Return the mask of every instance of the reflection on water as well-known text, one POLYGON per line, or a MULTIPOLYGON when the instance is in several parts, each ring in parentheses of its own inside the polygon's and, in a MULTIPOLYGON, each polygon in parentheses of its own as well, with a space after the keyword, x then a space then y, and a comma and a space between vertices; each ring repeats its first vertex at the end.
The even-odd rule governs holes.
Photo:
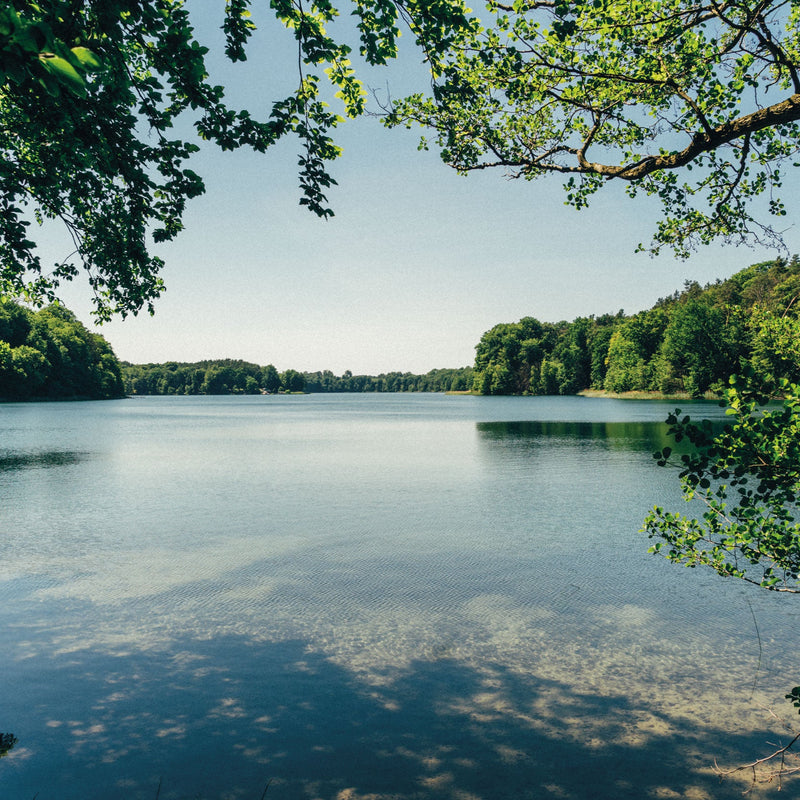
POLYGON ((483 440, 501 445, 517 446, 521 443, 529 443, 547 448, 560 442, 575 442, 582 441, 605 445, 615 449, 625 449, 638 452, 661 449, 668 444, 673 444, 667 434, 668 426, 662 422, 643 421, 629 422, 615 421, 607 422, 541 421, 477 422, 476 427, 483 440))
POLYGON ((18 740, 12 733, 0 733, 0 758, 6 756, 14 747, 18 740))
POLYGON ((0 417, 15 453, 59 451, 94 454, 46 472, 11 470, 0 481, 4 558, 0 564, 0 644, 7 659, 0 691, 0 723, 21 739, 0 768, 3 797, 152 798, 161 779, 163 797, 258 798, 267 780, 274 796, 339 800, 548 798, 734 798, 743 788, 734 782, 718 785, 709 765, 760 755, 773 736, 763 706, 781 706, 800 633, 788 607, 777 598, 648 557, 647 542, 636 532, 649 505, 678 499, 674 476, 655 467, 649 452, 661 446, 663 407, 535 398, 366 398, 166 398, 88 406, 26 408, 32 423, 0 417), (761 649, 753 629, 751 606, 759 622, 761 649))
POLYGON ((661 431, 667 427, 663 422, 627 422, 623 421, 603 422, 549 421, 497 421, 497 422, 476 422, 476 427, 482 434, 495 439, 503 439, 511 437, 528 438, 545 437, 571 439, 589 439, 603 441, 641 442, 652 438, 655 431, 661 431))
POLYGON ((6 452, 0 451, 0 472, 5 471, 57 467, 75 464, 89 456, 86 452, 60 451, 22 452, 6 452))

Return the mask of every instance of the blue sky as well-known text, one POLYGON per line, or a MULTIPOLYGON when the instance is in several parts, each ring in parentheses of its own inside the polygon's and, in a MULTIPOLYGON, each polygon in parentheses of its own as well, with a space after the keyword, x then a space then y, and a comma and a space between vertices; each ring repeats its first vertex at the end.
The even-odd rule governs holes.
MULTIPOLYGON (((512 322, 527 314, 549 322, 622 309, 632 314, 682 286, 685 279, 709 282, 776 254, 761 249, 709 247, 684 262, 667 253, 656 258, 635 251, 638 242, 649 240, 659 215, 656 202, 627 199, 621 186, 609 185, 588 210, 577 211, 565 206, 559 178, 529 182, 508 180, 499 172, 481 172, 463 178, 445 166, 434 152, 418 152, 419 131, 385 130, 375 118, 365 118, 344 124, 336 138, 346 153, 332 168, 339 185, 328 193, 336 216, 323 222, 298 205, 295 141, 285 142, 268 154, 224 153, 205 147, 193 167, 206 178, 207 194, 189 204, 184 233, 159 251, 168 264, 163 274, 168 290, 156 304, 156 315, 112 321, 99 329, 122 359, 137 362, 235 357, 285 368, 374 374, 392 370, 419 372, 471 364, 480 334, 498 322, 512 322)), ((209 61, 214 77, 227 83, 230 98, 255 110, 291 90, 295 79, 293 45, 282 30, 263 30, 244 69, 228 69, 220 57, 219 20, 208 15, 209 3, 195 3, 199 38, 213 48, 209 61)), ((407 41, 398 64, 387 70, 368 72, 369 85, 397 96, 426 86, 420 58, 407 41)), ((79 280, 62 293, 64 300, 86 324, 90 321, 89 289, 79 280)), ((790 252, 800 251, 800 237, 793 227, 785 237, 790 252)), ((783 192, 790 214, 797 184, 783 192)))

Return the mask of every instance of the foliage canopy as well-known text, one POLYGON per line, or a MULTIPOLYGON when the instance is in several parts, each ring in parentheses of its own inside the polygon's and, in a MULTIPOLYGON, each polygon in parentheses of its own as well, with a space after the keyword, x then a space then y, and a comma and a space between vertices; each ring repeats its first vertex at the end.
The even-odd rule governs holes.
POLYGON ((780 235, 764 218, 785 216, 785 206, 775 193, 781 185, 783 167, 794 166, 800 137, 800 2, 794 0, 584 0, 488 0, 491 22, 478 30, 463 30, 438 64, 433 96, 416 95, 393 105, 388 124, 418 124, 434 130, 445 161, 460 171, 499 168, 529 180, 552 172, 566 177, 567 202, 581 208, 610 179, 624 182, 632 198, 640 192, 659 197, 664 211, 650 248, 672 247, 684 257, 695 247, 718 238, 730 242, 756 241, 770 245, 780 243, 780 235))
POLYGON ((123 397, 124 391, 120 365, 112 349, 104 337, 87 330, 68 309, 59 304, 54 304, 34 312, 0 296, 0 400, 69 399, 77 398, 106 399, 123 397))
POLYGON ((688 281, 682 290, 657 301, 652 308, 627 317, 623 312, 554 323, 544 322, 528 317, 516 323, 502 323, 485 332, 477 346, 473 389, 480 394, 572 394, 588 388, 619 393, 634 391, 688 394, 695 397, 726 386, 729 376, 744 369, 796 381, 800 380, 800 261, 796 258, 754 264, 725 280, 704 286, 688 281))
MULTIPOLYGON (((787 213, 778 195, 784 169, 796 160, 800 114, 800 0, 657 0, 521 0, 510 5, 493 0, 473 15, 460 0, 353 0, 361 58, 374 66, 396 57, 400 22, 411 30, 432 71, 432 92, 397 102, 388 109, 387 124, 423 125, 434 130, 445 161, 461 171, 498 167, 529 180, 551 172, 566 176, 567 202, 581 208, 608 180, 624 181, 632 197, 641 192, 661 198, 663 214, 651 246, 671 246, 681 254, 711 240, 779 242, 779 232, 764 220, 787 213)), ((322 217, 332 214, 325 193, 334 182, 327 165, 340 152, 331 135, 343 118, 364 113, 366 93, 350 62, 351 49, 326 31, 341 10, 327 0, 272 0, 275 24, 297 42, 297 89, 272 101, 261 118, 247 109, 230 108, 223 88, 209 80, 205 46, 197 40, 184 0, 38 0, 13 0, 0 9, 0 292, 41 302, 54 297, 60 283, 87 269, 99 318, 150 310, 163 287, 152 245, 178 235, 187 201, 204 191, 202 178, 188 166, 200 140, 229 150, 247 146, 261 153, 285 137, 298 137, 301 203, 322 217), (45 219, 61 220, 71 233, 75 252, 54 264, 41 263, 31 225, 45 219), (341 101, 341 117, 323 102, 326 83, 341 101), (176 134, 176 122, 193 125, 194 134, 176 134)), ((233 61, 245 60, 255 26, 250 17, 251 0, 227 0, 202 13, 218 13, 226 38, 226 56, 233 61)))
MULTIPOLYGON (((201 140, 213 142, 227 151, 246 146, 261 153, 286 136, 300 139, 299 176, 303 204, 319 216, 331 215, 324 193, 333 182, 325 164, 340 153, 330 134, 342 119, 321 100, 321 84, 328 80, 348 117, 362 114, 366 95, 349 62, 350 47, 332 40, 325 28, 339 13, 329 1, 274 0, 271 5, 278 24, 296 39, 298 88, 287 97, 274 99, 263 119, 228 106, 223 87, 211 83, 204 59, 208 51, 196 38, 184 0, 38 0, 13 0, 0 9, 0 293, 40 302, 52 298, 61 281, 73 278, 81 266, 88 271, 99 318, 149 309, 164 287, 158 275, 163 262, 151 253, 152 242, 170 241, 181 229, 186 202, 204 191, 202 178, 186 165, 201 140), (31 231, 32 220, 59 219, 71 233, 75 253, 53 266, 42 264, 31 231), (175 134, 178 120, 193 124, 195 137, 175 134)), ((377 65, 396 55, 399 14, 419 21, 413 26, 419 38, 445 48, 465 18, 460 0, 358 0, 355 4, 363 59, 377 65)), ((246 45, 254 30, 247 0, 214 4, 226 34, 226 56, 232 61, 246 60, 246 45)))

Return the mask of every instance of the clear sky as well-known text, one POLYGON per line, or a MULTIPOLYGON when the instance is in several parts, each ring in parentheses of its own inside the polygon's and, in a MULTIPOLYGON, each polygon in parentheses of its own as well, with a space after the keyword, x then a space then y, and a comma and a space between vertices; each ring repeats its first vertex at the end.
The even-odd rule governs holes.
MULTIPOLYGON (((375 118, 345 123, 336 137, 346 153, 332 168, 339 185, 328 193, 336 216, 324 222, 299 206, 296 173, 297 142, 290 141, 265 155, 202 150, 193 168, 206 178, 207 194, 189 204, 184 233, 158 251, 168 264, 163 274, 168 290, 156 304, 156 314, 110 322, 99 329, 122 359, 134 362, 191 361, 209 358, 240 358, 285 369, 376 374, 393 370, 416 372, 471 364, 480 335, 495 324, 533 315, 543 321, 573 320, 576 316, 645 309, 692 278, 702 283, 725 277, 752 263, 777 255, 760 249, 711 247, 683 262, 666 253, 656 258, 635 251, 638 242, 649 241, 660 211, 656 202, 628 200, 621 186, 608 186, 588 210, 577 211, 565 206, 559 178, 527 182, 506 179, 500 171, 460 176, 441 163, 436 152, 418 152, 419 131, 385 130, 375 118)), ((208 59, 215 76, 227 83, 230 97, 255 110, 288 93, 296 80, 295 57, 283 31, 265 31, 255 45, 245 70, 229 70, 220 59, 219 15, 209 16, 210 3, 195 3, 199 37, 218 54, 208 59)), ((371 86, 397 96, 425 86, 419 56, 407 45, 397 68, 368 74, 371 86)), ((91 307, 88 285, 81 279, 62 293, 63 300, 88 325, 91 307)), ((785 236, 790 252, 800 252, 800 235, 794 227, 785 236)), ((796 182, 783 193, 789 209, 798 193, 796 182)))

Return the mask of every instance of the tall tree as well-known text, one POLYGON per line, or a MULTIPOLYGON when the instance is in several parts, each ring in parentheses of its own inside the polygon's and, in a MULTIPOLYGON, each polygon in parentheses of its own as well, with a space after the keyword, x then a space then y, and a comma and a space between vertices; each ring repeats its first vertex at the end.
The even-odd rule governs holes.
MULTIPOLYGON (((634 389, 654 389, 654 369, 653 358, 660 348, 669 317, 664 309, 656 307, 648 311, 642 312, 621 324, 612 335, 609 344, 605 382, 605 388, 615 392, 622 392, 634 389)), ((693 341, 684 343, 691 348, 697 348, 700 343, 693 341)))
POLYGON ((671 377, 678 376, 683 388, 692 396, 702 396, 714 383, 723 382, 740 368, 740 358, 744 352, 744 328, 736 312, 726 316, 721 309, 712 307, 698 299, 691 298, 686 302, 677 304, 673 311, 671 320, 664 334, 662 349, 665 373, 671 377))

